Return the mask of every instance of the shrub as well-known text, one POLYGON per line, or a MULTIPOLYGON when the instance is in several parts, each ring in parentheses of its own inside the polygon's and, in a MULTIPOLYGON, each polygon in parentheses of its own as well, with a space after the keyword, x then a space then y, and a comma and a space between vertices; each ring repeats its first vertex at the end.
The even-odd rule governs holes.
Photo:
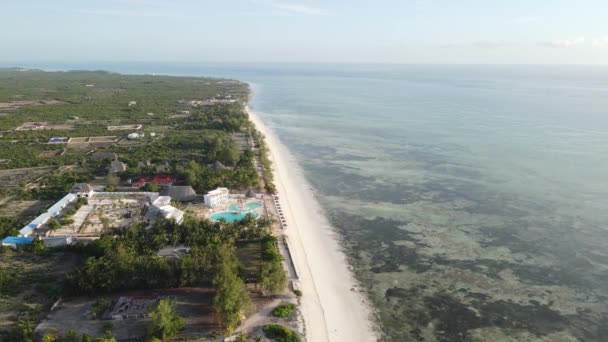
POLYGON ((283 304, 278 306, 272 311, 272 315, 276 317, 282 318, 286 318, 291 316, 295 310, 296 306, 295 304, 287 303, 288 304, 283 304))
POLYGON ((184 325, 184 319, 175 312, 175 302, 165 299, 161 299, 156 306, 152 308, 149 315, 152 320, 148 327, 148 335, 151 337, 155 337, 163 340, 177 335, 184 325))
POLYGON ((301 298, 303 294, 301 290, 296 289, 296 290, 293 291, 295 295, 299 298, 301 298))
POLYGON ((264 334, 269 338, 276 341, 281 342, 300 342, 301 340, 298 334, 292 330, 283 326, 276 324, 266 324, 263 328, 264 334))
POLYGON ((99 298, 95 303, 91 305, 91 311, 94 315, 97 318, 101 318, 104 312, 108 310, 110 305, 110 304, 106 299, 102 298, 99 298))

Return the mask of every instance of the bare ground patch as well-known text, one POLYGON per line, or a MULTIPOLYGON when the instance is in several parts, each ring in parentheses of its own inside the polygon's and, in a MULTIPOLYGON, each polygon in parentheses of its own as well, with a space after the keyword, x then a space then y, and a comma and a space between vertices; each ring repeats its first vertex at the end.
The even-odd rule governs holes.
POLYGON ((10 201, 4 205, 0 205, 0 217, 18 216, 23 217, 33 216, 37 215, 44 206, 53 202, 51 201, 40 201, 34 200, 32 201, 10 201))
POLYGON ((15 188, 19 187, 22 182, 28 183, 54 170, 56 167, 33 167, 31 168, 24 168, 14 169, 0 170, 0 188, 15 188))
POLYGON ((30 106, 51 105, 55 105, 66 104, 66 102, 55 100, 20 100, 22 101, 0 102, 0 110, 15 110, 23 107, 30 106))

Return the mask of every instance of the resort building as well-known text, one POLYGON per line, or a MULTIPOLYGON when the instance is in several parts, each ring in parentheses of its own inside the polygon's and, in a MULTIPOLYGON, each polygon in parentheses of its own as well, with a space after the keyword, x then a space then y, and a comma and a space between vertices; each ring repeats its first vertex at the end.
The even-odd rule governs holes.
POLYGON ((159 186, 172 186, 175 181, 175 176, 173 175, 156 175, 154 176, 148 177, 144 177, 131 183, 132 187, 139 188, 149 183, 155 184, 159 186))
POLYGON ((205 195, 204 196, 204 202, 207 206, 211 207, 215 207, 215 206, 227 203, 227 202, 229 198, 229 192, 228 188, 224 188, 218 187, 217 189, 210 191, 205 195))
POLYGON ((40 227, 53 217, 59 216, 61 212, 65 207, 76 199, 77 195, 70 193, 65 196, 60 200, 48 209, 47 212, 42 214, 25 226, 19 231, 20 236, 27 236, 31 234, 34 230, 40 227))
POLYGON ((71 193, 76 195, 77 197, 82 198, 82 197, 87 198, 92 196, 94 191, 94 187, 89 184, 85 183, 79 183, 75 185, 74 185, 71 191, 71 193))
POLYGON ((183 222, 184 212, 170 205, 171 201, 171 197, 167 196, 159 196, 153 200, 150 207, 149 207, 147 216, 151 219, 155 217, 160 216, 167 220, 172 219, 176 221, 179 224, 183 222))

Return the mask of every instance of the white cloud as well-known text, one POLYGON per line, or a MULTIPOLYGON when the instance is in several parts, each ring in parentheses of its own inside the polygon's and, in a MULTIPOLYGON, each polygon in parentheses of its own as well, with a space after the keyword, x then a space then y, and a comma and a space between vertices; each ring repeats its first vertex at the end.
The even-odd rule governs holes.
POLYGON ((559 48, 565 48, 588 47, 592 47, 596 48, 601 47, 608 47, 608 36, 587 38, 583 36, 574 38, 560 39, 541 43, 541 45, 550 47, 559 48))
POLYGON ((608 46, 608 36, 604 36, 606 37, 602 37, 594 38, 591 42, 592 46, 597 47, 604 47, 608 46))
POLYGON ((548 42, 544 42, 542 45, 559 48, 570 48, 584 45, 587 41, 585 37, 576 37, 578 38, 560 39, 555 40, 548 42))

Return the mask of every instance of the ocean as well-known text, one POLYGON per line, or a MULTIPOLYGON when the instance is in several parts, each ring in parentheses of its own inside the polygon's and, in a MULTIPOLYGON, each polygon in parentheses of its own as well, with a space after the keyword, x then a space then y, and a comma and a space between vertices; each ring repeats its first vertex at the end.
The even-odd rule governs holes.
POLYGON ((118 72, 221 76, 250 82, 254 91, 250 105, 296 157, 334 227, 342 234, 344 248, 377 310, 385 341, 605 341, 608 335, 608 147, 608 67, 571 66, 300 65, 234 64, 58 64, 48 65, 27 65, 50 69, 104 69, 118 72))

